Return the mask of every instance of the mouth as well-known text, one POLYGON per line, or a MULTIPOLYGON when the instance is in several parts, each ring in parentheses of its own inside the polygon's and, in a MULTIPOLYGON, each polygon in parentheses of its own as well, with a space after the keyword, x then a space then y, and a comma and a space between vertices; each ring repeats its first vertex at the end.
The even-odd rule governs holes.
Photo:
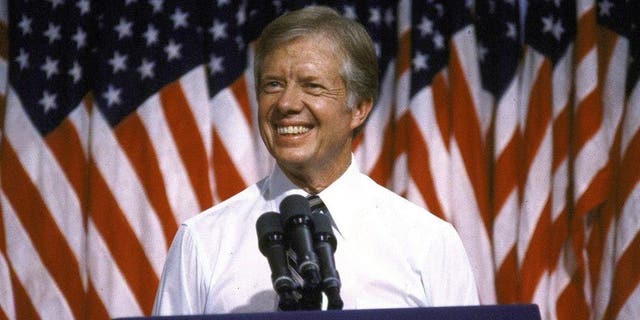
POLYGON ((280 135, 298 135, 303 134, 308 132, 312 129, 310 128, 305 126, 295 125, 292 125, 288 126, 276 126, 276 132, 280 135))

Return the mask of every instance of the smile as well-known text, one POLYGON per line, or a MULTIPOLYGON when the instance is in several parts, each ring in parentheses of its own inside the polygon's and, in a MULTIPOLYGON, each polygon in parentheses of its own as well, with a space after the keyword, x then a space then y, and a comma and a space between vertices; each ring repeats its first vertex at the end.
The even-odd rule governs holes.
POLYGON ((311 129, 310 128, 303 126, 278 126, 277 129, 277 133, 281 135, 293 135, 302 134, 307 132, 311 129))

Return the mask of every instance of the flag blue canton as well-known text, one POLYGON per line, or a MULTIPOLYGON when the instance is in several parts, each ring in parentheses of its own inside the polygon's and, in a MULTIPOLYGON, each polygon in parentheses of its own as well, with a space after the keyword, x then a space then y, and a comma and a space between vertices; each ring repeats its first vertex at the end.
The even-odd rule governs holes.
POLYGON ((248 45, 251 40, 246 37, 244 31, 248 21, 247 8, 245 4, 239 1, 220 0, 209 2, 210 7, 203 9, 204 23, 206 28, 204 37, 205 47, 209 55, 206 57, 209 92, 213 96, 229 85, 243 73, 247 66, 247 49, 248 45))
POLYGON ((410 93, 412 96, 418 91, 431 84, 433 77, 447 65, 449 56, 449 40, 454 29, 453 21, 448 20, 449 16, 448 11, 451 5, 448 1, 436 0, 428 0, 429 6, 419 2, 412 2, 411 17, 412 21, 411 40, 411 88, 410 93))
POLYGON ((575 1, 551 0, 545 0, 543 1, 532 1, 528 3, 527 14, 525 21, 525 42, 549 58, 554 65, 564 56, 569 46, 575 39, 576 30, 577 26, 575 1))
POLYGON ((113 1, 105 4, 99 21, 100 27, 97 39, 97 63, 96 82, 94 86, 94 96, 100 110, 105 116, 111 126, 115 126, 147 99, 167 84, 175 80, 198 65, 204 63, 203 51, 203 35, 205 31, 200 28, 202 16, 198 1, 159 1, 140 2, 133 0, 113 1))
POLYGON ((516 74, 520 57, 520 42, 519 9, 517 0, 498 1, 488 0, 478 0, 476 4, 476 31, 478 42, 478 53, 483 87, 490 92, 498 99, 502 96, 516 74))
POLYGON ((78 104, 90 88, 87 79, 91 74, 91 44, 95 26, 91 7, 88 0, 74 2, 52 1, 9 1, 9 10, 14 18, 10 20, 9 29, 11 41, 9 56, 10 67, 9 75, 10 81, 31 121, 41 134, 45 135, 57 127, 78 104))

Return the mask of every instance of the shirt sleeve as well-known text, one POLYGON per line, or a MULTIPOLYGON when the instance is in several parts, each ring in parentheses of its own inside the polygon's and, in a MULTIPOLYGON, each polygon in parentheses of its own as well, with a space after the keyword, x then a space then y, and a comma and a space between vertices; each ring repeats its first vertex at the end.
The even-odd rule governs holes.
POLYGON ((431 244, 428 256, 423 271, 423 284, 429 295, 434 306, 476 305, 479 304, 476 284, 471 266, 461 240, 459 236, 451 224, 446 224, 446 227, 442 229, 441 235, 431 244), (435 260, 434 257, 441 257, 435 260))
POLYGON ((197 243, 193 236, 192 232, 187 225, 181 225, 170 247, 163 271, 157 291, 153 308, 152 315, 177 315, 200 314, 204 311, 205 292, 205 287, 203 283, 203 273, 200 258, 197 253, 197 243))

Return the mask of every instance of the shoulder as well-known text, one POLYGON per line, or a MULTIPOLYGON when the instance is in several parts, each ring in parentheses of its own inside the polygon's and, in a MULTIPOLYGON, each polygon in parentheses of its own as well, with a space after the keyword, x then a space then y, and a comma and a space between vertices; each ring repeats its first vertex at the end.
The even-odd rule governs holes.
POLYGON ((261 200, 262 189, 264 179, 259 182, 248 187, 231 197, 205 210, 199 214, 188 219, 182 223, 182 227, 187 229, 196 236, 202 233, 210 234, 215 231, 222 228, 230 227, 235 224, 242 223, 254 213, 256 204, 261 200))

